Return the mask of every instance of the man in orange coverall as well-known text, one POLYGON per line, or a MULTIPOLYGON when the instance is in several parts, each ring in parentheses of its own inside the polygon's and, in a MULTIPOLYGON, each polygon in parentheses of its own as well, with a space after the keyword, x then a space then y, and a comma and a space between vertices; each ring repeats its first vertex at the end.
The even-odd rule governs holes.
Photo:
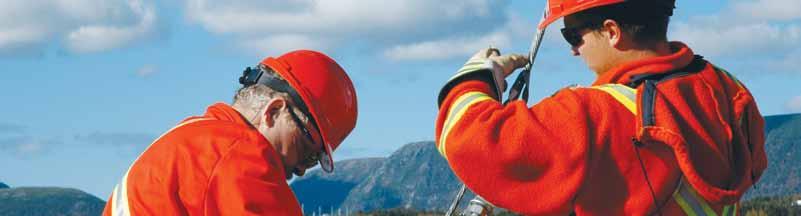
POLYGON ((436 145, 455 173, 470 189, 494 205, 528 215, 734 215, 738 210, 737 204, 742 195, 758 180, 767 165, 764 149, 764 122, 749 91, 729 73, 695 55, 688 46, 680 42, 669 42, 666 37, 667 26, 674 7, 674 0, 550 0, 542 28, 564 16, 562 34, 571 45, 573 55, 581 57, 598 78, 590 87, 572 87, 564 89, 530 107, 520 100, 504 105, 498 101, 505 87, 504 78, 528 62, 522 55, 499 55, 498 50, 486 49, 474 55, 454 77, 448 81, 439 94, 439 112, 436 124, 436 145))
POLYGON ((302 176, 306 170, 319 162, 324 171, 330 172, 334 169, 331 154, 355 126, 357 114, 357 102, 353 84, 345 72, 334 60, 319 52, 303 50, 287 53, 277 58, 268 57, 254 68, 248 67, 238 81, 244 85, 235 95, 233 105, 218 103, 209 106, 204 116, 189 117, 157 139, 133 164, 113 191, 104 211, 104 215, 302 215, 300 206, 286 182, 294 174, 302 176))

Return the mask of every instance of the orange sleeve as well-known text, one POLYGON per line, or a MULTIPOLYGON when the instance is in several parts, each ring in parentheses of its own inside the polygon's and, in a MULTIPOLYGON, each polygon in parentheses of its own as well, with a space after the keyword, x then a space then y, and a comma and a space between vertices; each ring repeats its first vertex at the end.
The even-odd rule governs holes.
POLYGON ((495 205, 523 214, 558 214, 565 215, 570 213, 573 208, 572 203, 585 178, 591 140, 591 117, 587 114, 586 107, 575 90, 563 90, 530 108, 520 100, 504 106, 490 96, 493 91, 488 83, 476 80, 468 80, 457 85, 448 92, 440 108, 436 124, 436 136, 437 148, 446 159, 455 173, 469 188, 495 205))
POLYGON ((294 195, 285 180, 282 167, 277 154, 269 147, 263 145, 259 146, 254 143, 239 142, 225 155, 213 170, 205 197, 205 215, 302 215, 300 207, 294 195))

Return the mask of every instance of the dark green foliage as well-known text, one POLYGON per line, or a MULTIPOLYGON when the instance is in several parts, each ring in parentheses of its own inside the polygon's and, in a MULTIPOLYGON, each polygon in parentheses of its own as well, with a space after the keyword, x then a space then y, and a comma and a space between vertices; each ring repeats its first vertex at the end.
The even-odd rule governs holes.
POLYGON ((801 195, 789 195, 791 196, 766 197, 754 198, 741 204, 741 208, 740 215, 744 215, 748 216, 751 215, 755 216, 762 215, 801 215, 801 207, 798 203, 801 199, 801 195))
MULTIPOLYGON (((445 212, 435 211, 420 211, 409 209, 389 209, 385 210, 378 210, 366 212, 360 212, 353 214, 360 216, 441 216, 445 214, 445 212)), ((519 216, 519 214, 512 213, 501 209, 496 211, 491 215, 498 216, 519 216)))
POLYGON ((743 198, 747 200, 756 197, 767 197, 778 196, 801 193, 801 114, 791 114, 789 115, 783 115, 769 116, 765 117, 766 127, 766 153, 768 157, 768 167, 755 187, 750 190, 743 198))
POLYGON ((436 216, 440 216, 445 214, 441 212, 434 212, 420 211, 409 209, 388 209, 386 210, 379 210, 367 212, 359 212, 353 215, 364 216, 436 216))
POLYGON ((106 203, 94 196, 76 189, 47 187, 19 187, 17 188, 0 190, 0 215, 7 216, 49 216, 68 215, 72 216, 89 215, 95 216, 101 214, 106 203))

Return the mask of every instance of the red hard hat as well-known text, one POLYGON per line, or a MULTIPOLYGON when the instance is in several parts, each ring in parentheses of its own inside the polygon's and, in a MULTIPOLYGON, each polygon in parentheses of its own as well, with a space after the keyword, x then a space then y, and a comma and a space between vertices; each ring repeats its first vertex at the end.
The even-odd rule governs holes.
POLYGON ((545 18, 540 24, 538 28, 543 30, 546 26, 562 17, 569 15, 588 9, 596 7, 619 3, 626 1, 624 0, 548 0, 547 9, 547 13, 545 18))
POLYGON ((333 162, 332 153, 342 142, 355 126, 357 118, 357 102, 356 93, 352 82, 341 66, 328 56, 317 51, 305 50, 297 50, 285 54, 277 58, 268 57, 260 63, 271 68, 287 81, 292 88, 294 88, 307 107, 308 111, 318 128, 323 140, 323 144, 329 164, 321 160, 321 165, 325 171, 333 171, 333 162))
POLYGON ((538 26, 539 29, 543 29, 548 25, 562 17, 566 16, 589 9, 603 6, 626 2, 637 3, 641 5, 647 5, 658 10, 653 13, 663 14, 668 16, 672 16, 672 11, 675 6, 675 0, 548 0, 546 16, 538 26))

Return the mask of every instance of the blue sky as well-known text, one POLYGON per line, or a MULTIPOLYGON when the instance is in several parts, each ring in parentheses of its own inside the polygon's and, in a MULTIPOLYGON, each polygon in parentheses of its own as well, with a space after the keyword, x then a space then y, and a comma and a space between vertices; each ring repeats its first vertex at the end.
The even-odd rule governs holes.
MULTIPOLYGON (((307 48, 321 50, 340 62, 355 82, 360 110, 357 127, 335 154, 336 159, 387 155, 405 143, 433 139, 437 92, 443 83, 476 50, 493 45, 505 52, 526 52, 545 1, 497 1, 487 0, 409 1, 327 0, 269 1, 246 0, 230 1, 178 0, 157 1, 141 0, 60 0, 32 1, 12 0, 0 9, 0 100, 5 102, 0 111, 0 180, 12 186, 54 186, 78 188, 105 199, 130 164, 153 139, 187 116, 202 114, 209 104, 220 101, 229 102, 238 85, 236 80, 244 67, 255 64, 265 57, 296 49, 307 48)), ((801 3, 797 0, 713 0, 697 1, 679 0, 668 38, 686 42, 698 53, 736 75, 753 91, 762 112, 766 115, 801 112, 801 3)), ((588 85, 596 78, 579 59, 571 56, 567 45, 558 34, 559 21, 549 27, 533 76, 533 103, 567 85, 574 84, 588 85)))

